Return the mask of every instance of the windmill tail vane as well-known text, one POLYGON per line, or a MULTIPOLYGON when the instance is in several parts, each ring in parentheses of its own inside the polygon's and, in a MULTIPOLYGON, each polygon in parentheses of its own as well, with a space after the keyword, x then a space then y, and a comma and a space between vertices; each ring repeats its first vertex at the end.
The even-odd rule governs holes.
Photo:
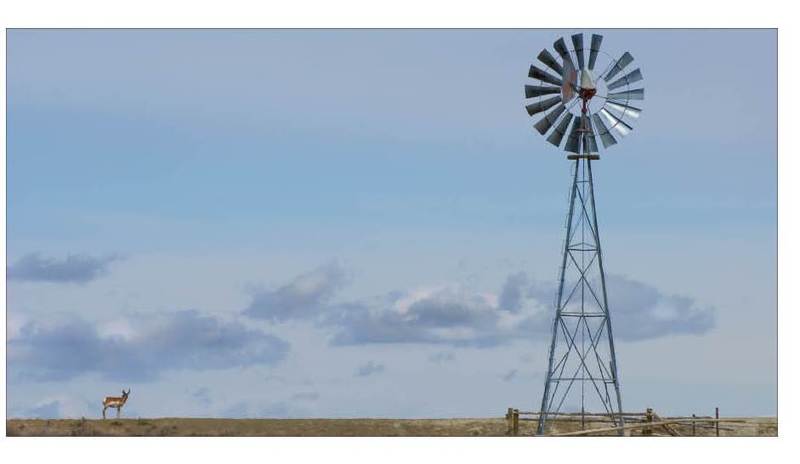
POLYGON ((535 85, 525 85, 526 99, 535 99, 525 107, 531 117, 544 113, 533 126, 549 143, 566 151, 568 160, 574 161, 566 226, 566 237, 562 251, 554 317, 552 321, 546 378, 541 403, 537 433, 545 434, 548 422, 554 415, 564 412, 579 412, 583 427, 589 411, 606 415, 618 426, 623 426, 621 393, 598 223, 591 161, 600 159, 597 138, 605 151, 633 130, 632 124, 640 117, 641 109, 632 105, 631 100, 644 100, 644 89, 636 86, 643 79, 640 68, 629 71, 634 59, 627 50, 616 59, 601 50, 603 36, 592 33, 587 59, 582 34, 573 34, 570 49, 562 37, 553 43, 554 55, 547 49, 542 50, 536 59, 548 69, 531 64, 529 77, 538 81, 535 85))

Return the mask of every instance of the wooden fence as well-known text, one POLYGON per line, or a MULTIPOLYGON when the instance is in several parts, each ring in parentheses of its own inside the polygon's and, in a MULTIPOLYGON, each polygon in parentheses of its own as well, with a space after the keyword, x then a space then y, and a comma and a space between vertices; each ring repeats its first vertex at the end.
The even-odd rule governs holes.
MULTIPOLYGON (((608 433, 622 430, 623 432, 640 431, 642 436, 657 436, 661 435, 676 436, 697 436, 698 429, 713 430, 715 436, 720 437, 720 430, 729 431, 735 430, 734 426, 744 424, 746 420, 738 419, 719 419, 719 408, 715 408, 714 416, 700 416, 696 415, 664 418, 655 413, 652 408, 648 408, 644 413, 633 412, 621 414, 625 425, 617 427, 615 418, 607 414, 589 413, 564 413, 548 414, 548 420, 554 420, 560 423, 571 422, 581 422, 582 430, 552 434, 548 436, 583 436, 608 433), (587 423, 603 423, 614 424, 613 426, 588 429, 584 428, 587 423), (685 427, 690 427, 691 433, 681 429, 685 427)), ((507 426, 506 435, 519 436, 519 421, 539 421, 539 412, 520 411, 514 408, 508 408, 506 416, 507 426)))

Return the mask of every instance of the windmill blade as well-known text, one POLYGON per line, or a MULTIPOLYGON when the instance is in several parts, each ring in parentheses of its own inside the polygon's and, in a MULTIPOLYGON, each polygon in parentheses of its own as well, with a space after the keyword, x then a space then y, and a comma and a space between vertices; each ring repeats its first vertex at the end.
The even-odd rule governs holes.
POLYGON ((544 111, 552 107, 561 102, 561 96, 557 96, 544 100, 538 101, 525 107, 529 115, 533 115, 540 112, 544 111))
POLYGON ((615 76, 620 72, 629 64, 633 61, 633 57, 630 53, 626 51, 620 58, 620 59, 615 62, 613 66, 608 72, 604 78, 605 81, 608 82, 615 76))
POLYGON ((565 64, 569 62, 573 69, 575 68, 574 63, 573 63, 567 47, 566 47, 564 39, 560 38, 553 44, 554 48, 560 56, 565 64))
POLYGON ((593 34, 591 39, 590 52, 588 67, 589 71, 594 70, 596 59, 604 36, 597 34, 593 34))
POLYGON ((604 119, 610 132, 614 133, 621 137, 628 135, 633 129, 633 128, 612 114, 603 107, 599 112, 600 116, 604 119))
POLYGON ((546 65, 555 72, 559 75, 563 75, 563 69, 556 59, 551 55, 547 49, 543 49, 537 57, 538 60, 546 65))
POLYGON ((573 118, 572 114, 568 112, 561 120, 557 125, 555 129, 547 139, 548 142, 558 147, 561 143, 570 122, 573 118))
POLYGON ((639 81, 643 79, 641 71, 638 67, 637 69, 608 85, 608 90, 612 90, 620 87, 626 85, 639 81))
POLYGON ((565 151, 572 153, 579 153, 580 143, 579 130, 581 126, 581 117, 576 117, 573 121, 572 128, 569 134, 567 141, 565 145, 565 151))
POLYGON ((529 69, 529 77, 543 81, 560 87, 562 84, 562 80, 533 65, 529 69))
POLYGON ((571 62, 565 62, 562 77, 561 93, 562 97, 562 102, 566 104, 579 92, 576 84, 577 78, 577 73, 573 67, 571 62))
POLYGON ((608 94, 606 98, 609 100, 627 101, 632 100, 644 100, 644 88, 641 89, 637 89, 620 92, 612 93, 608 94))
POLYGON ((605 149, 617 143, 616 139, 612 136, 603 122, 599 115, 596 113, 591 116, 595 125, 598 129, 598 133, 605 149))
POLYGON ((561 89, 559 87, 543 86, 539 86, 525 85, 525 94, 526 98, 532 98, 544 95, 560 93, 561 89))
POLYGON ((627 118, 632 119, 637 119, 640 115, 642 110, 638 108, 632 106, 619 103, 610 100, 606 102, 605 106, 616 111, 621 115, 621 119, 627 118))
POLYGON ((585 142, 584 152, 588 152, 590 154, 594 154, 598 153, 598 148, 593 127, 592 126, 591 120, 588 116, 584 116, 586 124, 586 127, 588 131, 584 140, 585 142))
POLYGON ((577 57, 578 63, 578 69, 583 70, 584 68, 584 50, 583 33, 571 35, 574 50, 577 57))
POLYGON ((561 104, 548 113, 545 117, 535 124, 534 127, 541 135, 544 135, 552 126, 566 109, 565 105, 561 104))

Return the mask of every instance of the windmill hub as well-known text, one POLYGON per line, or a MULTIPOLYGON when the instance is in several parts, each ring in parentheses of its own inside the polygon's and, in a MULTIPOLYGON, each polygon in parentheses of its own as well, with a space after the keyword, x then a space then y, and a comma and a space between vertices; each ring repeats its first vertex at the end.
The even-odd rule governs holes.
MULTIPOLYGON (((592 78, 591 73, 588 69, 581 70, 581 84, 579 92, 579 95, 582 101, 581 113, 585 115, 588 111, 588 104, 592 97, 594 97, 597 92, 596 87, 592 78)), ((583 130, 588 130, 587 128, 583 128, 583 130)))

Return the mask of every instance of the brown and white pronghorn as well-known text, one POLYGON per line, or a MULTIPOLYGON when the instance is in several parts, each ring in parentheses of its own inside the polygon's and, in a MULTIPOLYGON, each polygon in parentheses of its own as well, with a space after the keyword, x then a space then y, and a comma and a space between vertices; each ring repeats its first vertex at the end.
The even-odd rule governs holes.
POLYGON ((122 397, 112 397, 114 396, 105 397, 103 401, 103 419, 107 418, 106 417, 106 408, 117 408, 117 418, 121 417, 120 416, 120 411, 121 407, 125 404, 128 398, 130 391, 129 387, 128 391, 122 390, 122 397))

